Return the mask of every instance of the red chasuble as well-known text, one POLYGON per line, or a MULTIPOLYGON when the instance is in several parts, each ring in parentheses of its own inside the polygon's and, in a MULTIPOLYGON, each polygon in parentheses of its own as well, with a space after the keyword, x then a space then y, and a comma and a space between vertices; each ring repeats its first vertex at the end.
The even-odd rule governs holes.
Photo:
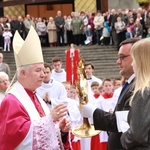
POLYGON ((38 112, 41 117, 45 116, 45 114, 43 110, 41 105, 40 104, 40 103, 37 98, 35 94, 35 92, 33 92, 27 89, 25 89, 25 90, 31 99, 35 106, 38 112))
POLYGON ((0 109, 0 150, 14 150, 22 141, 26 136, 30 128, 31 122, 30 123, 30 118, 27 112, 23 106, 20 102, 20 101, 16 99, 16 97, 11 94, 10 94, 8 95, 7 95, 1 104, 0 109))
POLYGON ((66 53, 66 80, 72 84, 76 85, 75 84, 75 83, 77 80, 77 63, 79 60, 79 50, 75 49, 74 50, 71 54, 71 50, 67 50, 66 53))

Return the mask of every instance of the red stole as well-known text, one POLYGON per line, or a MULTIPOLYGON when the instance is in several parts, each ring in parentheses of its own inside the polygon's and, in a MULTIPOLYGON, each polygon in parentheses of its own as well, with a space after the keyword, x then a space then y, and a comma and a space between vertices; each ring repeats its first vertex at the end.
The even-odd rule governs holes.
POLYGON ((35 106, 38 112, 41 117, 45 116, 45 114, 41 105, 36 96, 36 93, 33 92, 27 89, 25 89, 25 90, 31 99, 35 106))
POLYGON ((78 78, 77 77, 77 63, 79 60, 79 50, 75 49, 74 48, 74 52, 71 56, 71 50, 67 50, 66 53, 66 80, 72 84, 76 85, 75 84, 75 82, 76 82, 78 78))

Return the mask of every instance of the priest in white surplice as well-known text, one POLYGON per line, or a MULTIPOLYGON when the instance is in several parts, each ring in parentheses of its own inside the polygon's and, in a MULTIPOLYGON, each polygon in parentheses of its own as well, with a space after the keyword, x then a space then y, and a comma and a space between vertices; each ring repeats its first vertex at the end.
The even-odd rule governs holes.
POLYGON ((46 102, 51 105, 52 108, 58 104, 63 103, 67 104, 67 93, 65 89, 65 88, 62 83, 59 82, 54 79, 51 79, 51 70, 52 72, 50 65, 48 63, 44 63, 44 67, 45 67, 44 71, 45 75, 42 85, 38 88, 37 89, 36 91, 41 98, 46 102))
POLYGON ((62 62, 61 58, 57 57, 54 57, 52 60, 54 70, 53 68, 51 78, 54 79, 59 82, 63 82, 66 81, 66 72, 62 67, 62 62))

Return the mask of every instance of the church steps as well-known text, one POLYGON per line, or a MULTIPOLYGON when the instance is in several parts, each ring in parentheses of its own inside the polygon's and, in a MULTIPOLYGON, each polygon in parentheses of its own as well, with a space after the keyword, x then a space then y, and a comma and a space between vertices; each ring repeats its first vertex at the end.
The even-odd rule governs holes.
MULTIPOLYGON (((80 49, 80 54, 86 62, 88 61, 93 63, 94 67, 95 65, 94 75, 102 79, 105 78, 113 78, 120 77, 119 72, 118 66, 116 65, 117 55, 118 52, 114 46, 99 46, 93 45, 95 46, 89 45, 87 46, 82 46, 76 47, 74 48, 80 49)), ((44 61, 49 63, 52 64, 52 59, 54 56, 58 56, 62 58, 63 64, 63 68, 65 68, 66 61, 65 56, 65 51, 71 48, 67 46, 65 47, 51 47, 43 48, 43 51, 44 61)), ((8 63, 11 69, 11 80, 15 72, 16 68, 14 59, 14 55, 12 51, 10 52, 5 52, 1 51, 4 55, 4 62, 8 63)))

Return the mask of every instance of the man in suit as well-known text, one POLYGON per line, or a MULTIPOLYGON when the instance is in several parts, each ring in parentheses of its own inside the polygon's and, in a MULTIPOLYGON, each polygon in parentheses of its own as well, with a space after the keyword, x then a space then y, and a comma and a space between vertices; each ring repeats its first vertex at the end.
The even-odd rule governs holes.
POLYGON ((19 26, 18 31, 23 39, 25 39, 25 27, 22 16, 18 16, 19 26))
POLYGON ((111 12, 110 19, 109 17, 110 22, 108 23, 110 23, 111 31, 112 45, 117 45, 117 37, 115 27, 115 23, 117 20, 118 15, 117 14, 115 9, 112 9, 111 12))
POLYGON ((65 21, 63 17, 62 16, 61 11, 57 11, 57 15, 54 20, 55 21, 57 36, 57 46, 61 46, 60 45, 62 39, 62 46, 64 46, 64 29, 65 21))
POLYGON ((62 83, 57 81, 53 78, 51 78, 52 70, 51 66, 47 63, 44 63, 44 71, 45 77, 44 77, 42 85, 38 88, 36 90, 37 94, 49 105, 49 103, 51 108, 52 106, 52 108, 56 105, 60 103, 64 103, 67 104, 67 94, 65 88, 62 83))
POLYGON ((97 109, 93 107, 88 104, 87 105, 83 105, 82 110, 82 116, 85 117, 93 117, 94 125, 95 129, 98 130, 108 131, 109 133, 108 146, 108 150, 124 150, 120 142, 120 138, 122 133, 118 131, 117 125, 115 112, 118 111, 129 110, 130 108, 129 103, 134 87, 134 73, 131 63, 132 65, 132 59, 130 54, 130 50, 132 46, 135 42, 139 40, 138 38, 131 38, 133 39, 128 39, 122 42, 118 53, 118 59, 116 63, 118 64, 120 71, 120 75, 127 80, 128 84, 126 88, 122 91, 119 97, 118 102, 114 111, 112 114, 97 108, 97 109))

